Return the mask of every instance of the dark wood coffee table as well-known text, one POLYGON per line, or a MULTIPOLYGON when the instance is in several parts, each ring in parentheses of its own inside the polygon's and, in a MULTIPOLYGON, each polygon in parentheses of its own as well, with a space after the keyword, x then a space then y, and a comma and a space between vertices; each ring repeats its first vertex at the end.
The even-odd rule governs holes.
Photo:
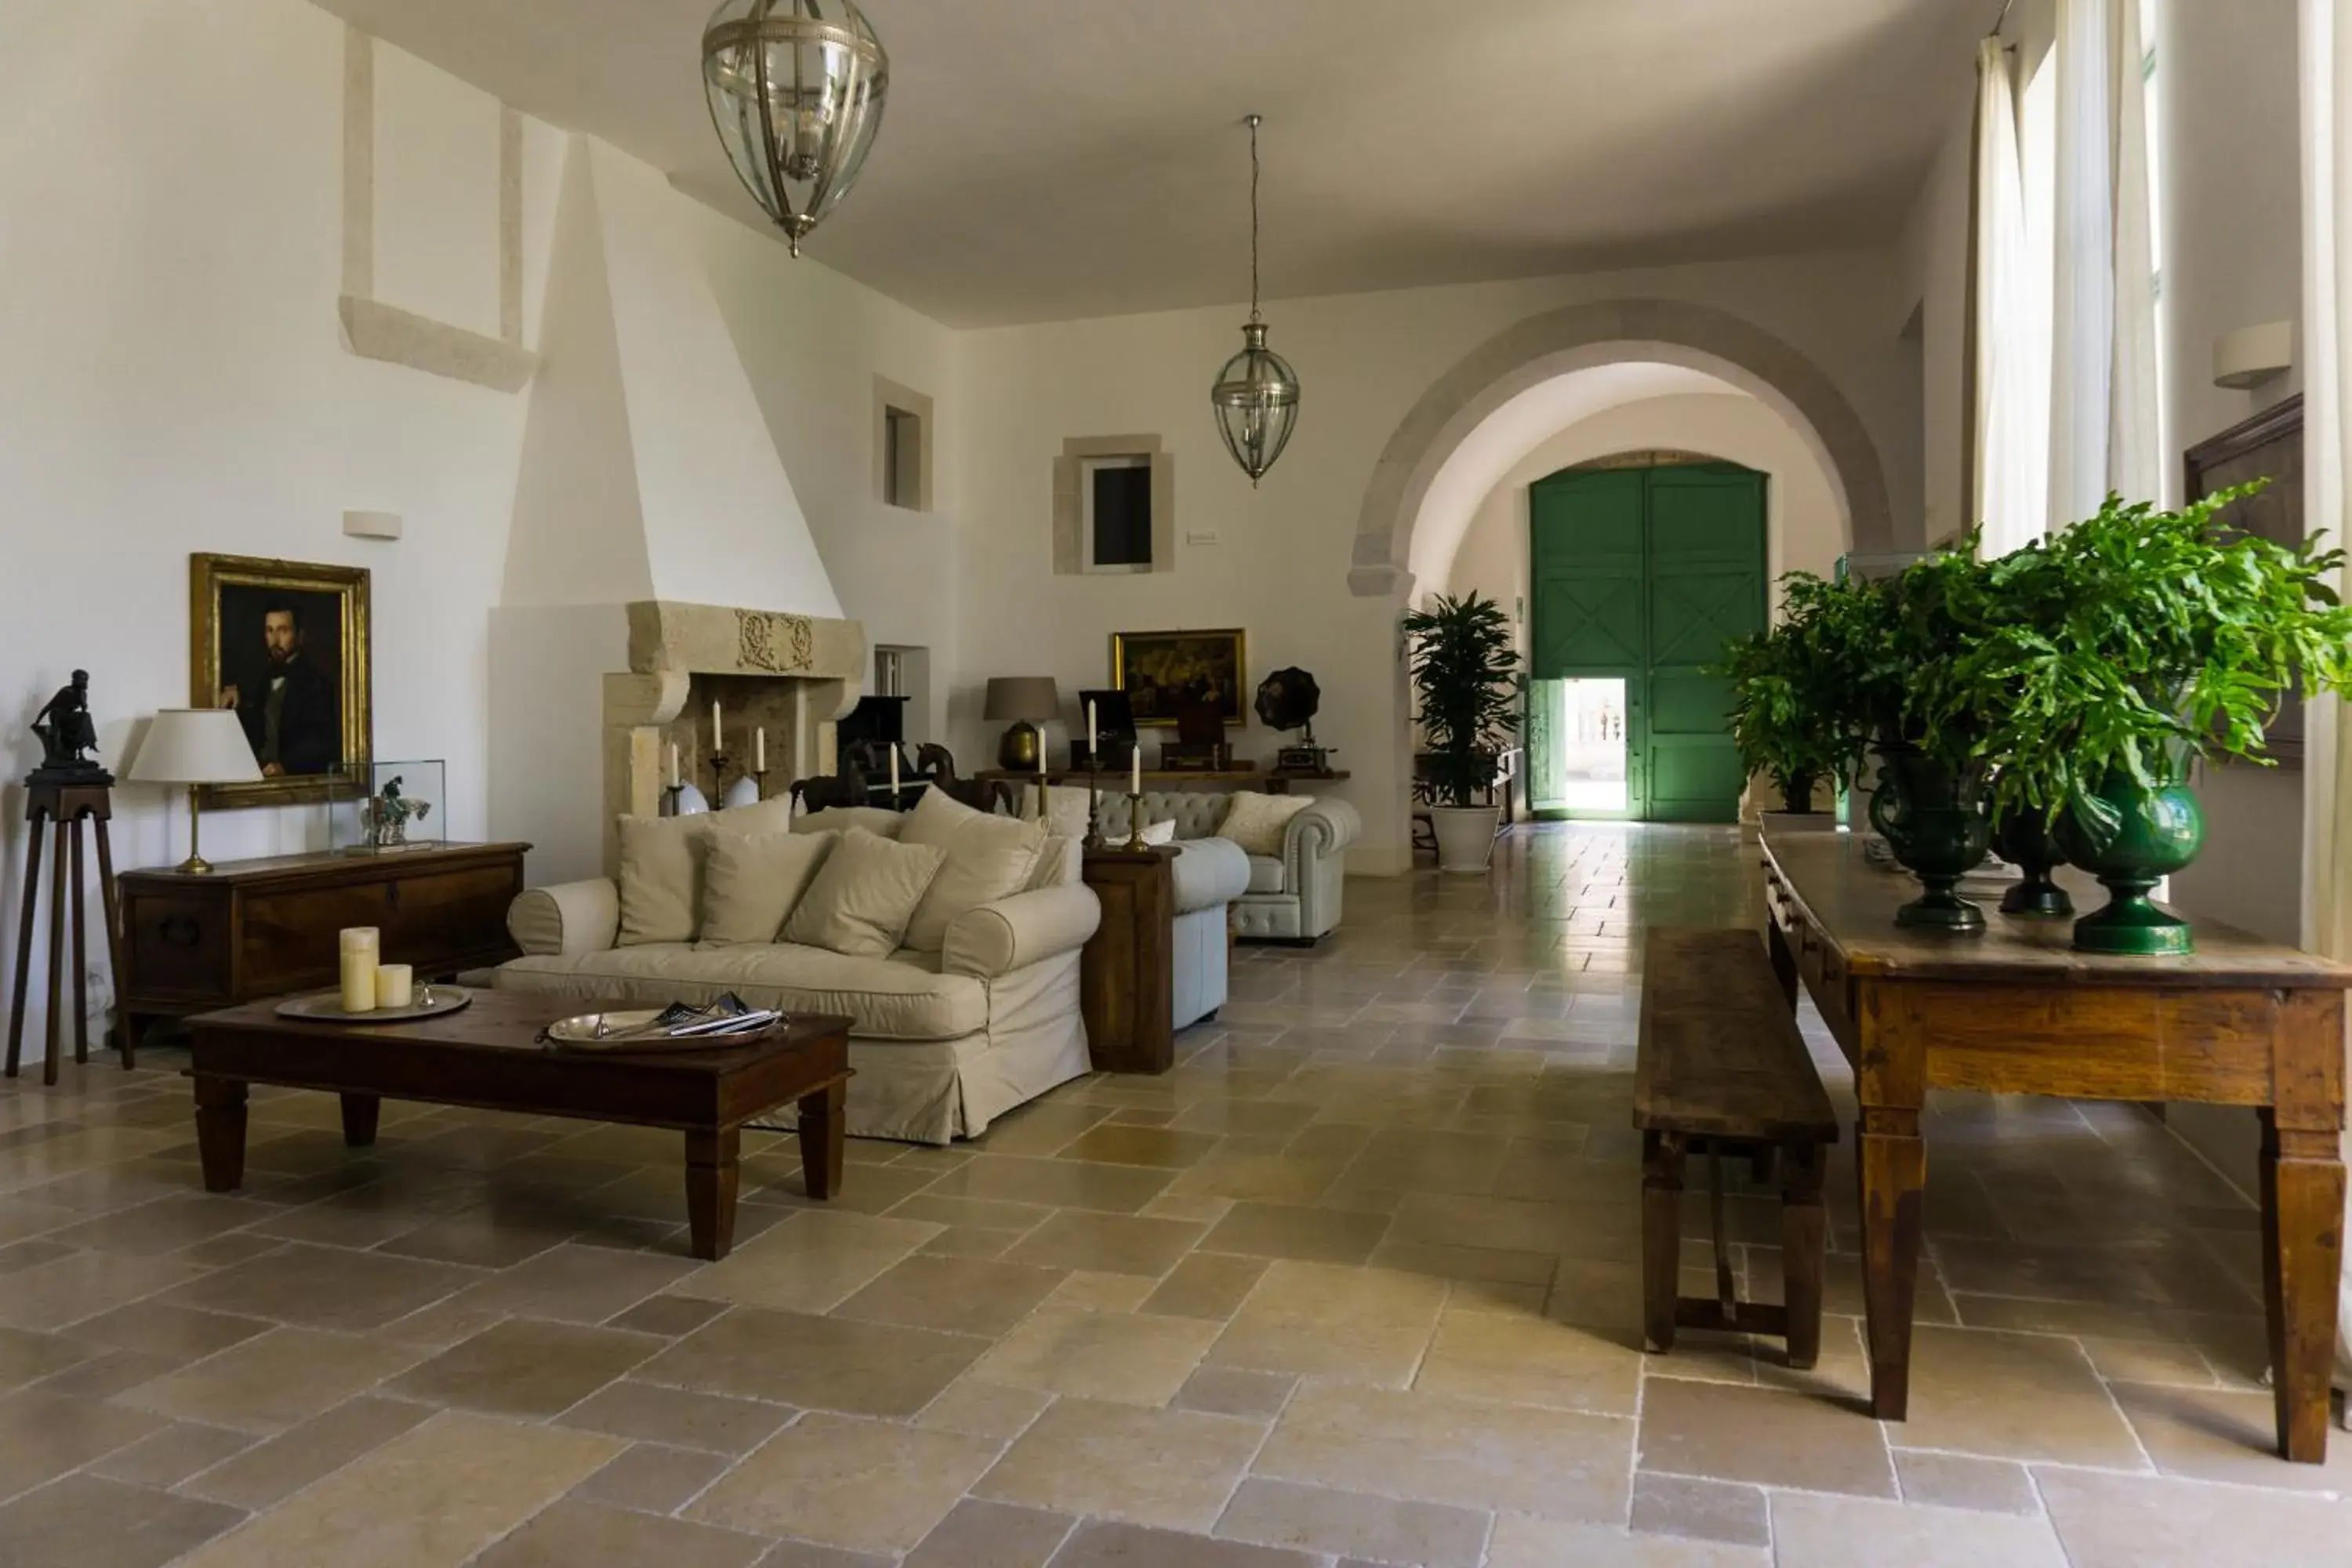
POLYGON ((637 1053, 558 1051, 537 1043, 540 1031, 558 1019, 597 1009, 597 1003, 536 994, 477 990, 469 1005, 450 1015, 406 1023, 323 1023, 278 1017, 276 996, 191 1018, 195 1113, 205 1187, 215 1193, 242 1184, 248 1084, 258 1082, 338 1093, 347 1145, 373 1144, 383 1098, 678 1129, 683 1134, 692 1255, 716 1261, 731 1248, 739 1176, 740 1129, 745 1122, 787 1102, 798 1102, 800 1151, 809 1196, 822 1201, 837 1192, 843 1173, 846 1037, 851 1020, 841 1016, 795 1017, 756 1043, 699 1050, 637 1053))

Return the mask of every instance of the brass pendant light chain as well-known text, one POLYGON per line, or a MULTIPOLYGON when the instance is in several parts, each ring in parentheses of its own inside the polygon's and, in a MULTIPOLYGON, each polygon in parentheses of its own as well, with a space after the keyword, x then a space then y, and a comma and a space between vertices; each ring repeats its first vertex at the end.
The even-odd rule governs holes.
POLYGON ((1261 320, 1259 267, 1260 230, 1260 212, 1259 191, 1261 171, 1258 148, 1258 127, 1263 117, 1253 112, 1248 118, 1252 175, 1250 192, 1251 223, 1251 284, 1252 297, 1250 319, 1254 322, 1261 320))

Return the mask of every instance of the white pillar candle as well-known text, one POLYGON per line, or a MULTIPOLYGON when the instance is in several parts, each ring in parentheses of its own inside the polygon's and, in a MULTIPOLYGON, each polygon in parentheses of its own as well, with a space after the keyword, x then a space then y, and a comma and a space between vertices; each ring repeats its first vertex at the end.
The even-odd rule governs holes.
POLYGON ((668 746, 668 784, 674 790, 681 784, 680 769, 680 753, 678 744, 673 741, 668 746))
POLYGON ((764 745, 764 727, 757 727, 755 731, 755 747, 754 772, 763 773, 766 770, 764 745))
POLYGON ((1098 743, 1096 701, 1089 700, 1087 704, 1087 733, 1089 756, 1098 762, 1096 753, 1098 743))
POLYGON ((339 975, 342 1010, 348 1013, 368 1012, 375 1009, 379 952, 379 933, 377 928, 345 928, 339 932, 339 975))
POLYGON ((894 743, 889 749, 888 764, 890 791, 895 797, 899 791, 900 783, 899 754, 897 747, 894 743))
POLYGON ((711 704, 711 750, 714 755, 723 752, 723 745, 720 701, 715 698, 711 704))
POLYGON ((1047 777, 1047 743, 1045 731, 1041 725, 1036 727, 1037 742, 1037 773, 1041 783, 1047 777))
POLYGON ((1139 742, 1131 752, 1130 787, 1130 794, 1140 796, 1140 753, 1139 742))
POLYGON ((405 963, 383 963, 376 970, 375 1006, 383 1009, 407 1008, 414 1003, 414 984, 413 966, 405 963))

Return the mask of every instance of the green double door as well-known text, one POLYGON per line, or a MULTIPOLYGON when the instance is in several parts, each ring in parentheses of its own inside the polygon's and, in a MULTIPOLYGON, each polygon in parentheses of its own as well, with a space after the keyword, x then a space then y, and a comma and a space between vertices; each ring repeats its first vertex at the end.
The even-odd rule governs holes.
MULTIPOLYGON (((1728 682, 1702 669, 1720 661, 1726 640, 1761 629, 1766 618, 1767 537, 1765 474, 1724 462, 1563 471, 1530 485, 1533 703, 1566 689, 1540 683, 1587 679, 1622 680, 1626 815, 1640 820, 1734 822, 1745 778, 1727 730, 1728 682)), ((1555 726, 1531 713, 1531 772, 1540 798, 1555 726)))

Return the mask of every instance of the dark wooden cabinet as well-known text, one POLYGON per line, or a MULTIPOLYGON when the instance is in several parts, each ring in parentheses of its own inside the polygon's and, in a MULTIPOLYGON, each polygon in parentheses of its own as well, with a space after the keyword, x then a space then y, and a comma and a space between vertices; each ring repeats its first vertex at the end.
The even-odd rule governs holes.
POLYGON ((1167 1071, 1173 1062, 1172 921, 1174 847, 1152 847, 1137 853, 1122 848, 1087 849, 1084 856, 1084 879, 1101 902, 1101 923, 1081 954, 1081 1005, 1093 1068, 1100 1071, 1156 1074, 1167 1071))
POLYGON ((508 906, 523 890, 525 843, 446 846, 383 855, 307 854, 220 864, 206 875, 161 868, 125 872, 119 879, 123 932, 121 1012, 132 1037, 152 1021, 228 1006, 258 997, 332 984, 338 977, 340 930, 358 925, 380 928, 384 960, 413 964, 422 977, 503 962, 518 954, 504 925, 508 906))

